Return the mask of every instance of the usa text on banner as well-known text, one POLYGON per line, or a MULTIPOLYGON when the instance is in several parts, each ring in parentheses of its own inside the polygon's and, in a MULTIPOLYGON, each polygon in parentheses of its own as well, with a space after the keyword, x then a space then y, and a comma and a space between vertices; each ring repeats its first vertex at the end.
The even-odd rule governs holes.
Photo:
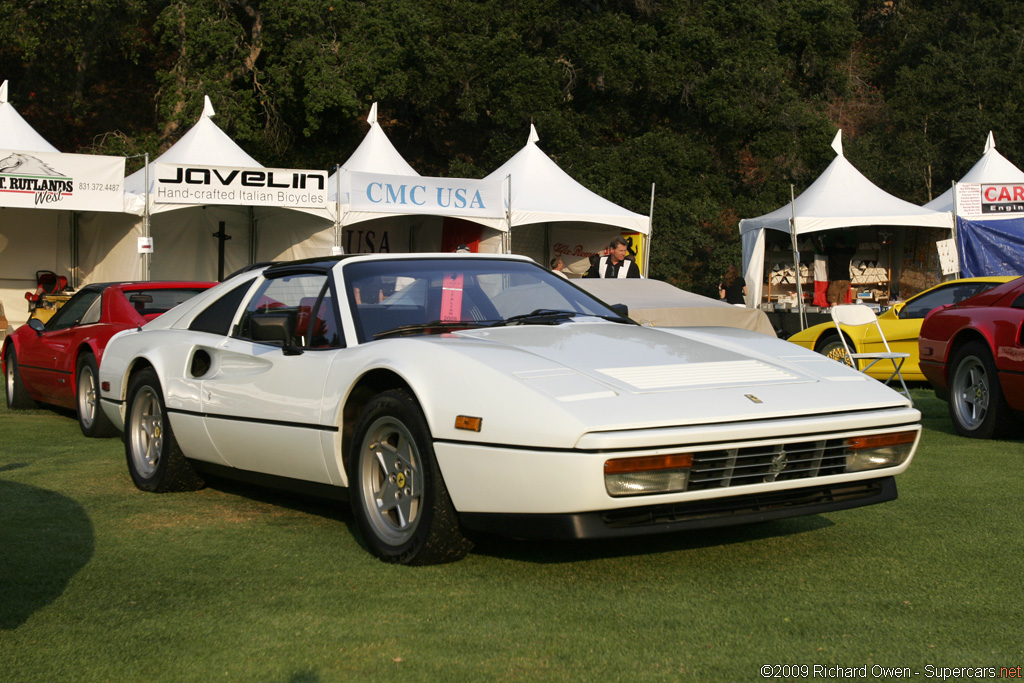
POLYGON ((372 211, 405 214, 443 215, 457 217, 500 218, 503 214, 501 181, 392 175, 358 172, 351 172, 350 209, 354 211, 372 211))

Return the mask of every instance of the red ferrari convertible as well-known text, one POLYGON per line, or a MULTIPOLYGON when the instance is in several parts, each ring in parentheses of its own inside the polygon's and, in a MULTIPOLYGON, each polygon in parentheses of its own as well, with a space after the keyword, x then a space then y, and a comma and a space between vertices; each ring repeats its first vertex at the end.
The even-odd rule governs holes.
POLYGON ((965 437, 990 438, 1003 435, 1020 424, 1020 414, 1024 405, 1024 276, 955 304, 951 304, 932 311, 923 322, 919 339, 920 366, 923 373, 935 388, 937 396, 948 401, 950 414, 957 431, 965 437))
POLYGON ((113 436, 116 432, 96 403, 98 366, 107 342, 117 332, 143 325, 203 290, 217 284, 212 282, 137 282, 90 284, 80 289, 46 322, 33 318, 4 340, 2 357, 8 407, 12 409, 32 408, 40 402, 77 410, 79 424, 83 433, 91 437, 113 436))

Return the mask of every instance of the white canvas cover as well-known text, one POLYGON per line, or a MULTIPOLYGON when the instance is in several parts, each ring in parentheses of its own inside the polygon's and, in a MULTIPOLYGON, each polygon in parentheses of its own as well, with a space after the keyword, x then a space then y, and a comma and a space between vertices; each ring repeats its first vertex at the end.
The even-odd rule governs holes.
POLYGON ((774 337, 776 333, 765 313, 760 310, 736 306, 680 289, 666 282, 648 279, 577 279, 573 282, 594 296, 609 304, 625 304, 628 308, 629 317, 637 323, 659 327, 727 327, 750 330, 774 337))
MULTIPOLYGON (((650 218, 628 210, 596 194, 573 179, 538 147, 539 135, 532 123, 528 139, 523 148, 485 178, 498 180, 510 187, 510 222, 513 252, 529 256, 545 265, 552 254, 556 242, 578 244, 581 230, 591 236, 585 251, 602 251, 612 238, 626 231, 650 235, 650 218)), ((568 254, 562 257, 567 269, 573 272, 584 272, 589 264, 586 253, 575 257, 568 254)))
MULTIPOLYGON (((37 210, 29 208, 5 208, 0 213, 0 299, 4 304, 5 313, 12 329, 24 323, 28 317, 27 303, 24 298, 25 292, 36 290, 35 270, 50 270, 60 275, 68 275, 71 268, 71 212, 60 210, 37 210)), ((8 100, 8 80, 0 84, 0 148, 33 152, 59 153, 59 150, 37 133, 19 114, 8 100)))
POLYGON ((918 206, 889 194, 876 186, 858 171, 843 155, 840 130, 831 144, 837 156, 826 169, 795 201, 760 217, 741 220, 739 226, 742 242, 743 271, 749 294, 748 302, 760 302, 762 293, 765 239, 765 230, 769 229, 799 235, 834 229, 859 226, 905 226, 945 228, 952 230, 953 222, 952 214, 918 206))
MULTIPOLYGON (((218 275, 218 238, 213 234, 223 232, 231 238, 224 242, 224 276, 251 263, 330 254, 332 243, 329 230, 333 223, 332 211, 327 210, 237 206, 156 203, 150 195, 150 235, 154 243, 149 276, 155 280, 215 280, 218 275)), ((147 169, 143 168, 125 179, 125 216, 113 217, 88 213, 81 215, 79 228, 85 242, 95 246, 80 256, 83 282, 141 279, 146 276, 137 240, 144 235, 147 169)), ((150 162, 147 174, 151 191, 155 183, 154 164, 178 164, 196 166, 258 168, 264 167, 234 143, 211 119, 216 114, 207 96, 203 111, 197 123, 163 154, 150 162)))

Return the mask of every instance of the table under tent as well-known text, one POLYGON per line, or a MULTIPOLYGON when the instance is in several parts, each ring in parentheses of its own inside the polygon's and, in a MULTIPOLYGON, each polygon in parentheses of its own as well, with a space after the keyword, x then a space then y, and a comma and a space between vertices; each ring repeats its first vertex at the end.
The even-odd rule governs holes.
POLYGON ((847 278, 852 282, 851 297, 879 311, 897 298, 904 298, 937 283, 941 279, 936 242, 951 237, 952 213, 923 208, 888 194, 869 181, 843 155, 840 130, 831 143, 837 157, 807 189, 789 203, 766 215, 739 221, 743 252, 743 274, 748 288, 747 305, 767 311, 778 329, 788 334, 827 318, 822 283, 828 279, 820 266, 824 255, 819 238, 832 231, 843 231, 852 236, 856 247, 847 278))

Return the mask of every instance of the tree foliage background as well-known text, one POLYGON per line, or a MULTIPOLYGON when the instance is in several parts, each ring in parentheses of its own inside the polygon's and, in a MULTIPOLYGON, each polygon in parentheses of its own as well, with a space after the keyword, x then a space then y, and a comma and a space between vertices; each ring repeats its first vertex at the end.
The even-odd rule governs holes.
POLYGON ((651 274, 695 291, 712 291, 727 263, 739 261, 738 219, 765 213, 788 201, 790 183, 800 193, 831 161, 830 138, 842 128, 846 155, 873 183, 906 200, 921 204, 940 194, 979 158, 988 130, 994 130, 999 149, 1012 160, 1024 141, 1024 120, 1018 111, 1024 89, 1024 17, 1009 0, 951 0, 941 3, 904 0, 414 0, 7 0, 0 5, 0 79, 10 80, 9 98, 30 124, 61 151, 156 155, 195 123, 207 94, 217 110, 216 123, 244 149, 267 166, 331 169, 350 155, 366 132, 365 116, 372 102, 379 102, 380 123, 403 156, 423 175, 482 177, 523 147, 532 121, 541 135, 540 145, 567 173, 600 195, 639 213, 648 214, 651 183, 657 184, 651 274))

